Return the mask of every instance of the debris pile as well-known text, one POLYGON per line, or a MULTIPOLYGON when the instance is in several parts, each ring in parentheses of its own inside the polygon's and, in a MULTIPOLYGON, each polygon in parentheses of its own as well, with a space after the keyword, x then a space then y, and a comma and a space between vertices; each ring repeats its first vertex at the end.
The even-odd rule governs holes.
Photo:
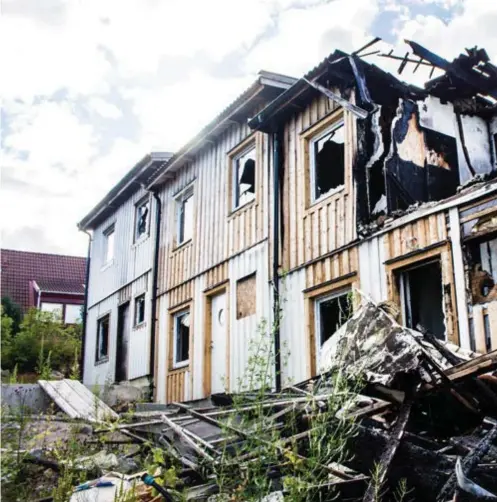
POLYGON ((480 356, 455 349, 429 335, 401 327, 385 310, 367 301, 346 324, 336 332, 323 348, 323 373, 317 377, 277 392, 263 391, 234 395, 213 395, 210 406, 175 403, 153 421, 136 425, 135 436, 161 446, 169 459, 181 466, 180 485, 186 488, 187 499, 222 499, 218 492, 240 495, 229 500, 246 500, 250 494, 250 483, 259 483, 274 497, 302 500, 396 500, 400 486, 406 491, 406 500, 443 501, 452 500, 456 491, 464 492, 464 500, 497 500, 491 493, 497 493, 497 379, 491 372, 497 368, 497 351, 480 356), (137 430, 145 425, 151 426, 146 434, 137 430))

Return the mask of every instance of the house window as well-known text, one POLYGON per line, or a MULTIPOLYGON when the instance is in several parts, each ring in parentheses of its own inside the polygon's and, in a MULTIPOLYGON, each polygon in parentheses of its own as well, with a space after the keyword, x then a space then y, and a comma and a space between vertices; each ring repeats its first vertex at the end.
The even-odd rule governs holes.
POLYGON ((345 129, 343 120, 340 120, 324 131, 310 138, 309 143, 311 192, 312 202, 316 201, 339 190, 344 186, 345 176, 345 129))
POLYGON ((178 368, 187 365, 189 361, 190 322, 190 315, 189 311, 184 311, 174 315, 173 349, 173 368, 178 368))
POLYGON ((150 201, 148 197, 147 199, 140 202, 135 208, 135 241, 136 241, 149 234, 149 217, 150 201))
POLYGON ((105 243, 105 264, 111 263, 114 257, 114 251, 115 231, 115 227, 113 224, 104 231, 105 243))
POLYGON ((353 307, 349 289, 345 291, 341 291, 325 297, 320 298, 315 301, 316 339, 317 348, 316 353, 319 356, 322 345, 352 316, 353 307))
POLYGON ((82 305, 65 304, 64 322, 67 324, 73 324, 80 323, 82 319, 82 305))
POLYGON ((137 326, 141 324, 145 321, 145 294, 143 294, 135 298, 135 326, 137 326))
POLYGON ((96 362, 100 362, 104 361, 108 359, 109 351, 109 337, 110 319, 110 315, 108 314, 97 321, 97 333, 96 356, 96 362))
POLYGON ((41 305, 41 310, 44 312, 50 312, 53 316, 55 320, 62 321, 63 315, 63 305, 59 303, 42 302, 41 305))
POLYGON ((236 156, 232 160, 232 194, 233 210, 245 205, 254 200, 256 195, 255 190, 256 156, 256 147, 254 142, 252 145, 236 156))
POLYGON ((399 272, 398 276, 400 296, 404 319, 406 326, 413 329, 422 330, 426 330, 437 338, 445 340, 445 322, 443 306, 443 296, 442 277, 440 260, 428 262, 424 262, 399 272))
POLYGON ((192 239, 193 233, 193 187, 191 187, 186 190, 177 198, 178 212, 178 222, 177 245, 180 245, 192 239))

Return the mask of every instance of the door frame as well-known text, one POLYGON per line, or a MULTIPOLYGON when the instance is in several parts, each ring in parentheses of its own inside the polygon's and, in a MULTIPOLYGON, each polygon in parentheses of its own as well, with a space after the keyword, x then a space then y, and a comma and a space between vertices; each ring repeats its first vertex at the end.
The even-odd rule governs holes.
POLYGON ((120 360, 118 356, 122 353, 124 345, 123 342, 126 337, 126 349, 125 353, 126 357, 126 362, 124 372, 124 381, 128 381, 129 351, 129 345, 130 333, 132 325, 131 312, 131 302, 129 300, 118 305, 117 314, 116 350, 114 372, 114 381, 118 383, 117 377, 118 365, 120 360), (129 331, 126 336, 124 332, 125 324, 123 321, 122 311, 127 308, 127 315, 128 319, 127 322, 129 331))
POLYGON ((204 356, 203 381, 203 391, 204 397, 208 397, 211 393, 212 379, 212 360, 211 353, 212 331, 212 298, 220 294, 226 294, 226 317, 227 321, 226 330, 226 384, 228 391, 230 387, 230 324, 231 326, 230 309, 229 280, 228 280, 205 291, 204 292, 204 356))

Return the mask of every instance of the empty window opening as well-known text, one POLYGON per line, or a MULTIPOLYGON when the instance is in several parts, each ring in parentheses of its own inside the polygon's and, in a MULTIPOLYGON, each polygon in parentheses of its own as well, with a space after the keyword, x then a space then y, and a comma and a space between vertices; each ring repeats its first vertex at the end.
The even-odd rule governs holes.
POLYGON ((104 361, 108 359, 109 349, 109 337, 110 319, 110 315, 106 315, 97 321, 97 333, 96 356, 96 362, 100 362, 104 361))
POLYGON ((173 368, 177 368, 188 365, 189 360, 190 327, 190 314, 188 310, 174 315, 173 352, 173 368))
POLYGON ((115 231, 115 226, 111 224, 111 226, 107 228, 104 232, 105 242, 105 264, 109 263, 113 260, 114 256, 115 231))
POLYGON ((232 196, 233 202, 233 209, 236 209, 254 200, 256 195, 255 190, 256 155, 256 148, 254 144, 233 159, 233 192, 232 196))
POLYGON ((470 282, 473 304, 482 303, 486 303, 490 301, 497 300, 497 236, 492 239, 482 240, 481 239, 470 242, 467 246, 469 252, 468 261, 470 268, 470 282))
POLYGON ((82 306, 78 305, 67 304, 65 305, 64 320, 65 324, 73 324, 80 323, 82 319, 82 306))
POLYGON ((315 305, 316 332, 317 354, 319 354, 321 348, 324 343, 351 317, 353 310, 352 300, 350 291, 344 291, 316 300, 315 305))
POLYGON ((150 202, 148 198, 136 206, 135 215, 135 241, 136 241, 145 236, 148 235, 149 229, 149 216, 150 202))
POLYGON ((422 328, 439 339, 445 340, 445 327, 443 305, 443 297, 442 278, 440 261, 438 260, 426 264, 418 265, 403 271, 399 275, 399 287, 404 318, 406 326, 413 329, 418 329, 422 328))
POLYGON ((343 120, 334 125, 323 133, 321 133, 310 141, 311 169, 311 181, 312 201, 315 201, 328 194, 344 186, 345 174, 345 130, 343 120))
POLYGON ((51 313, 54 319, 60 321, 62 321, 63 317, 63 304, 58 303, 42 302, 41 305, 41 309, 43 312, 47 312, 51 313))
POLYGON ((193 187, 183 192, 177 200, 178 208, 178 240, 177 244, 180 245, 192 239, 193 233, 193 187))
POLYGON ((145 294, 143 294, 135 298, 135 326, 137 326, 141 324, 145 321, 145 294))
POLYGON ((256 314, 256 272, 237 281, 236 286, 236 319, 241 319, 256 314))

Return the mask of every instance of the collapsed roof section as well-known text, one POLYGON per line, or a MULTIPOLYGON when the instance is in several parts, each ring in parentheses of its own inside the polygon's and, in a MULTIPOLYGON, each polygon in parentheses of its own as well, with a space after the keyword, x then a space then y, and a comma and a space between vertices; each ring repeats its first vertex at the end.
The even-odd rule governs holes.
POLYGON ((281 132, 290 118, 304 109, 321 93, 347 110, 356 118, 357 139, 356 152, 352 167, 356 190, 358 223, 361 228, 386 214, 394 215, 420 203, 445 199, 455 194, 459 186, 481 176, 487 177, 495 174, 497 142, 497 68, 491 64, 484 49, 470 49, 450 63, 414 42, 407 41, 414 53, 400 57, 391 53, 379 55, 401 61, 398 72, 402 73, 408 64, 414 64, 414 72, 421 65, 431 69, 431 76, 436 69, 445 72, 440 76, 427 82, 422 89, 401 81, 393 75, 363 60, 359 51, 349 54, 339 51, 334 52, 256 115, 248 121, 251 128, 269 133, 281 132))

